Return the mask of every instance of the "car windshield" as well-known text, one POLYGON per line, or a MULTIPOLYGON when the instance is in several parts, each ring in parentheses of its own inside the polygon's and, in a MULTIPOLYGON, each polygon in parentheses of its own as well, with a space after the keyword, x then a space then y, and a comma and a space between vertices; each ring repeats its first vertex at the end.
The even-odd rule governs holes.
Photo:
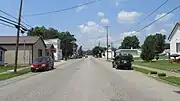
POLYGON ((36 58, 33 62, 34 63, 40 62, 44 62, 48 60, 48 58, 44 57, 40 58, 36 58))

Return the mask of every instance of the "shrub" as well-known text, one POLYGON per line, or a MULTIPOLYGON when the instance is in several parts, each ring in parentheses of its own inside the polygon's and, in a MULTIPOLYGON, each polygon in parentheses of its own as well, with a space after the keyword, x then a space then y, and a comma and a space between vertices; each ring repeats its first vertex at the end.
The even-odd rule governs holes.
POLYGON ((163 77, 161 76, 166 76, 166 73, 158 73, 158 76, 163 77))
POLYGON ((150 71, 150 74, 157 74, 157 72, 155 71, 150 71))

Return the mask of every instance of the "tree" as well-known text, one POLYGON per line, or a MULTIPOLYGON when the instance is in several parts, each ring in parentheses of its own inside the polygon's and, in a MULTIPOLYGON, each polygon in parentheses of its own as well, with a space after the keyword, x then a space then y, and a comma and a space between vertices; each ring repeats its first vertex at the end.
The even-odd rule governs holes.
POLYGON ((83 56, 83 52, 82 47, 81 45, 78 50, 78 52, 79 56, 83 56))
POLYGON ((133 35, 135 36, 127 36, 124 38, 122 44, 121 42, 121 47, 118 48, 127 49, 131 49, 131 48, 135 49, 139 48, 139 43, 140 45, 139 38, 138 40, 137 36, 133 35))
POLYGON ((66 58, 72 55, 73 55, 73 51, 76 51, 77 48, 76 39, 71 33, 67 31, 68 32, 60 32, 54 28, 48 28, 48 29, 45 27, 44 26, 40 27, 38 27, 38 26, 34 28, 27 33, 28 36, 40 36, 44 39, 48 39, 59 38, 61 40, 60 44, 61 44, 60 46, 62 50, 63 59, 64 58, 66 58))
POLYGON ((155 40, 155 49, 156 53, 162 53, 164 51, 165 47, 165 42, 166 36, 159 33, 158 32, 155 36, 154 34, 155 40))
POLYGON ((142 50, 141 55, 140 55, 142 59, 146 61, 150 61, 150 60, 154 59, 155 55, 155 37, 152 35, 149 36, 145 39, 144 43, 141 48, 142 48, 142 50))
POLYGON ((102 52, 105 50, 103 48, 99 46, 95 46, 92 50, 92 54, 95 56, 100 57, 102 56, 102 52))

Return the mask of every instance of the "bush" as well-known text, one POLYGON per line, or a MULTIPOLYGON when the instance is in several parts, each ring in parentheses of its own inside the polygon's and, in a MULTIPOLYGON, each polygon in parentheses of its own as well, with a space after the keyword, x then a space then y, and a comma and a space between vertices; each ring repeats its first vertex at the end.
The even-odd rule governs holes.
POLYGON ((158 76, 163 77, 161 76, 166 76, 166 73, 158 73, 158 76))
POLYGON ((150 74, 157 74, 157 72, 155 71, 150 71, 150 74))

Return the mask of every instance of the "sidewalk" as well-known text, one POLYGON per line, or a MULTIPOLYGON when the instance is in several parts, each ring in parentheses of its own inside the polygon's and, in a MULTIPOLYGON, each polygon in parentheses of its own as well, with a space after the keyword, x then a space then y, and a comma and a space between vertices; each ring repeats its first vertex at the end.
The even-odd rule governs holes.
POLYGON ((165 73, 169 76, 171 76, 180 77, 180 73, 177 73, 164 70, 157 69, 143 66, 137 65, 131 65, 134 67, 142 68, 143 69, 147 69, 152 71, 156 71, 160 73, 165 73))
MULTIPOLYGON (((63 60, 55 62, 54 61, 54 66, 57 66, 61 64, 67 62, 63 60)), ((13 68, 12 70, 8 70, 4 72, 1 72, 0 75, 10 73, 14 71, 13 68)), ((20 71, 24 69, 31 68, 29 67, 25 67, 23 68, 17 69, 17 71, 20 71)))

